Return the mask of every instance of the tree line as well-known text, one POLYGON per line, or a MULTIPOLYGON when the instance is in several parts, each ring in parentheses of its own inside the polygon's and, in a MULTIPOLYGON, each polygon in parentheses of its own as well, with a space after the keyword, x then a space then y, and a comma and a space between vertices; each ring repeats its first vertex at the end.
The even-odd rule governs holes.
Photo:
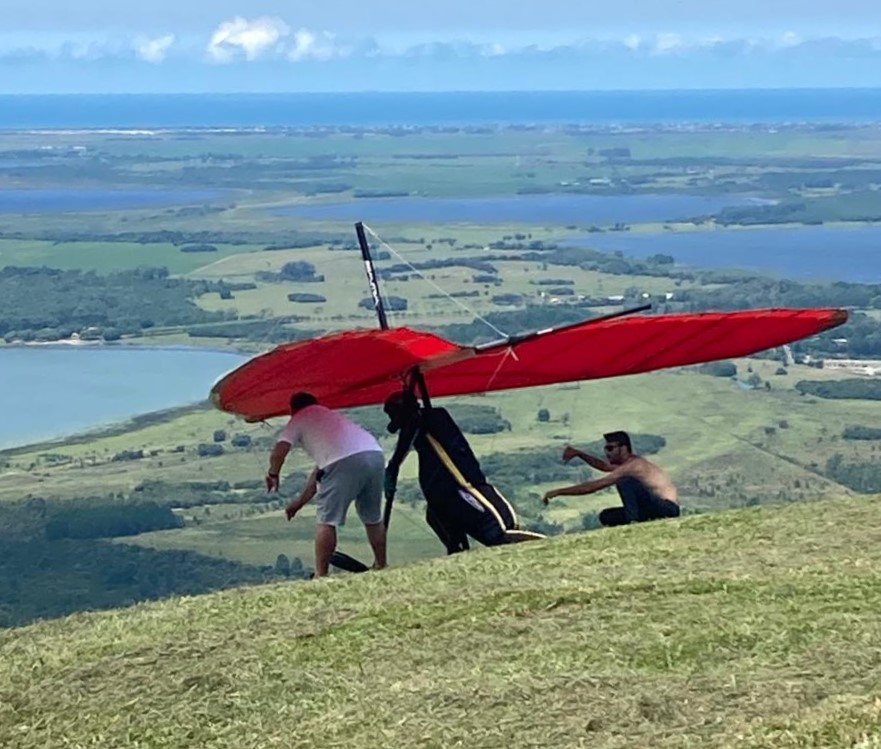
POLYGON ((141 268, 114 273, 104 276, 91 272, 34 267, 6 266, 0 270, 0 334, 7 340, 56 340, 77 333, 86 338, 102 338, 112 340, 124 334, 139 334, 155 326, 180 325, 218 321, 227 318, 227 313, 204 311, 193 302, 197 296, 215 289, 216 285, 210 282, 171 278, 166 268, 141 268))

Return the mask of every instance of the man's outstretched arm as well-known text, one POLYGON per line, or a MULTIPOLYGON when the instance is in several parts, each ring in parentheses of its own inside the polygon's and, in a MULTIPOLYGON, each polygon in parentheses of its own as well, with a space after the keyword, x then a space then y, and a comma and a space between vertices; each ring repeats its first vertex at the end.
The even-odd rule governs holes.
POLYGON ((568 462, 574 458, 579 458, 595 469, 610 473, 615 468, 611 464, 597 457, 571 446, 566 446, 563 452, 563 461, 568 462))
POLYGON ((570 486, 548 491, 543 498, 544 505, 549 503, 550 499, 559 496, 570 496, 590 494, 600 490, 614 485, 620 476, 619 472, 613 471, 608 475, 598 479, 570 486))

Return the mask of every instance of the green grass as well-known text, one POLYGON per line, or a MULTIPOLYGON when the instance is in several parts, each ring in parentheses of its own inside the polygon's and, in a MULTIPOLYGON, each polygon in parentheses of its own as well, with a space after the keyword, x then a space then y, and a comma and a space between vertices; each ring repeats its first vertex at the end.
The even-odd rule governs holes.
POLYGON ((503 549, 482 550, 380 573, 248 588, 45 622, 0 633, 0 744, 11 749, 102 746, 199 747, 218 749, 249 747, 594 747, 852 748, 877 746, 881 727, 881 525, 875 500, 846 500, 739 511, 565 537, 503 549))

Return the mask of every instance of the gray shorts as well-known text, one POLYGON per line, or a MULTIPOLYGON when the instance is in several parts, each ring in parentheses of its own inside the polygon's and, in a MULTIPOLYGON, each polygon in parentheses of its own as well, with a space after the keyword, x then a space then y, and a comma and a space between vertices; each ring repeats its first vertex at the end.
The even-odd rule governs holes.
POLYGON ((359 518, 366 526, 382 523, 382 510, 381 505, 385 462, 383 453, 378 451, 367 451, 348 456, 325 467, 320 481, 316 498, 317 508, 317 523, 335 526, 344 526, 348 507, 354 500, 359 518))

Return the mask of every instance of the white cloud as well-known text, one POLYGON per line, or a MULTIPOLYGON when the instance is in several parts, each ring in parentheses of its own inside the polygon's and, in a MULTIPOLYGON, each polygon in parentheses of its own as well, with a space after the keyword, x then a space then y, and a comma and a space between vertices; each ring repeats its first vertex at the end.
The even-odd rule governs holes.
POLYGON ((262 17, 251 20, 237 17, 219 25, 212 35, 207 50, 210 59, 216 62, 230 62, 243 57, 248 61, 252 61, 277 47, 280 40, 290 34, 290 29, 284 21, 276 17, 262 17))
POLYGON ((801 37, 796 33, 792 31, 788 31, 781 36, 779 40, 779 46, 784 47, 784 48, 797 46, 802 43, 801 37))
POLYGON ((792 33, 762 37, 726 36, 718 34, 690 34, 669 32, 645 36, 634 33, 617 38, 603 37, 574 38, 553 44, 522 40, 516 43, 505 37, 464 39, 432 37, 405 45, 391 43, 381 38, 367 50, 361 44, 354 44, 348 49, 353 57, 417 58, 424 60, 446 61, 501 57, 539 59, 551 58, 588 59, 611 56, 632 60, 665 57, 699 60, 705 60, 710 57, 727 59, 760 55, 794 60, 820 53, 838 58, 876 56, 881 49, 881 38, 802 38, 792 33))
POLYGON ((165 60, 169 50, 175 42, 175 34, 168 34, 163 36, 152 39, 136 42, 135 50, 138 57, 147 62, 158 64, 165 60))
POLYGON ((337 46, 334 35, 324 32, 314 32, 307 29, 300 29, 293 35, 293 42, 287 50, 287 59, 297 62, 307 60, 327 60, 337 57, 345 57, 351 55, 351 48, 337 46))
POLYGON ((654 51, 658 54, 667 54, 681 50, 684 46, 683 38, 679 34, 671 33, 664 33, 657 35, 655 40, 654 51))
POLYGON ((578 37, 573 34, 550 35, 492 32, 463 35, 424 32, 419 35, 341 38, 332 32, 300 28, 295 31, 279 17, 267 16, 249 19, 237 17, 224 21, 206 35, 193 37, 170 32, 162 35, 59 35, 39 38, 0 30, 0 60, 71 61, 84 64, 113 59, 159 64, 173 56, 179 65, 195 65, 206 62, 243 64, 267 59, 283 63, 316 64, 333 60, 415 59, 448 63, 501 59, 532 61, 571 60, 573 64, 603 60, 615 64, 641 63, 672 65, 677 60, 693 61, 697 66, 709 61, 745 59, 776 59, 791 64, 823 58, 833 61, 881 58, 881 37, 868 34, 862 37, 804 36, 792 31, 752 37, 740 34, 717 35, 674 31, 652 35, 625 31, 619 35, 578 37))
POLYGON ((711 47, 726 43, 726 40, 721 36, 717 34, 712 35, 704 37, 699 40, 698 45, 704 47, 711 47))
POLYGON ((642 44, 642 40, 638 34, 629 34, 623 41, 624 46, 634 51, 638 50, 642 44))
POLYGON ((131 49, 123 42, 118 40, 90 41, 71 40, 62 44, 56 50, 48 50, 49 55, 61 59, 67 59, 75 61, 96 61, 111 58, 131 57, 131 49))

